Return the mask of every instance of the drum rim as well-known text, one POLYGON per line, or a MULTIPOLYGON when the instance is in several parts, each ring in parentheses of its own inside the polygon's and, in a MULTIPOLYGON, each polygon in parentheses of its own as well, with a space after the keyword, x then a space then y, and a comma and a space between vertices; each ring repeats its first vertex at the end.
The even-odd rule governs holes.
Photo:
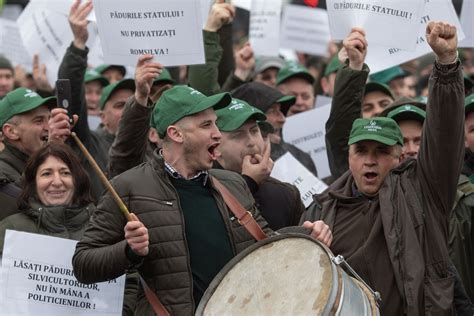
MULTIPOLYGON (((337 267, 334 264, 331 259, 334 255, 328 247, 317 240, 308 235, 297 233, 285 233, 272 236, 260 241, 258 241, 245 249, 232 258, 219 272, 214 278, 209 285, 201 299, 199 304, 196 309, 195 315, 202 315, 210 299, 215 292, 219 285, 233 266, 235 266, 243 258, 247 256, 255 250, 269 243, 288 238, 289 237, 305 239, 316 243, 324 249, 328 253, 331 264, 332 272, 334 275, 334 271, 338 271, 337 267)), ((335 284, 332 284, 330 291, 332 291, 335 284)), ((332 303, 328 301, 327 304, 332 303)), ((326 305, 325 311, 328 307, 326 305)), ((331 309, 332 306, 328 308, 331 309)))

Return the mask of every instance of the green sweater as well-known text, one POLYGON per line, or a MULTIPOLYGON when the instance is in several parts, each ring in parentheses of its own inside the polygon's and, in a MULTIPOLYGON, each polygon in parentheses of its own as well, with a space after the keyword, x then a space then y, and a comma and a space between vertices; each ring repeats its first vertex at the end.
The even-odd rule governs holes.
POLYGON ((190 255, 191 267, 193 279, 193 294, 196 307, 202 296, 212 280, 228 261, 234 256, 231 245, 225 225, 209 186, 204 186, 202 181, 197 180, 193 181, 180 179, 171 179, 172 182, 178 193, 181 206, 184 215, 186 239, 190 255))

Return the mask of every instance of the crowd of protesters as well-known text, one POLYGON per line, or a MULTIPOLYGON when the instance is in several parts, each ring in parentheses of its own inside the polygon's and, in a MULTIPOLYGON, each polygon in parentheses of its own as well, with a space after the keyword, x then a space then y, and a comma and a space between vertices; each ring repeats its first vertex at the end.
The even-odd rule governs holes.
POLYGON ((123 315, 153 315, 153 310, 138 280, 138 272, 171 315, 192 315, 213 278, 235 255, 257 242, 228 208, 220 184, 251 214, 264 233, 271 236, 287 226, 304 226, 308 234, 342 256, 370 287, 380 292, 382 299, 379 305, 381 315, 474 315, 474 276, 474 49, 458 49, 456 27, 445 22, 429 22, 425 37, 433 52, 423 57, 372 75, 364 59, 370 47, 363 29, 354 27, 342 43, 328 43, 328 57, 297 54, 298 61, 255 55, 250 44, 232 43, 232 23, 237 12, 232 5, 219 0, 212 6, 203 31, 206 64, 166 69, 149 54, 138 57, 133 80, 122 65, 88 65, 87 16, 93 9, 92 2, 73 1, 68 19, 74 37, 59 66, 58 79, 69 79, 71 86, 71 105, 68 110, 58 107, 53 87, 47 81, 36 55, 34 76, 28 76, 22 68, 0 55, 0 255, 3 248, 5 231, 9 229, 78 240, 73 260, 74 274, 81 283, 101 282, 127 274, 123 307, 123 315), (312 204, 305 209, 296 186, 270 177, 275 161, 288 152, 317 177, 319 165, 305 152, 282 139, 286 118, 312 110, 319 95, 333 98, 325 138, 331 176, 323 179, 330 187, 321 194, 314 195, 312 204), (77 143, 70 137, 74 131, 132 212, 128 221, 77 143))

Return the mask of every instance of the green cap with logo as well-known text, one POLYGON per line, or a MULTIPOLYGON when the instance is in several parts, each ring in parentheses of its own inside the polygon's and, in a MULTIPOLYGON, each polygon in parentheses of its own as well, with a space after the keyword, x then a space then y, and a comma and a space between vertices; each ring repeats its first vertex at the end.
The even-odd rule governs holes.
POLYGON ((426 112, 420 108, 414 105, 409 104, 405 104, 407 105, 400 106, 395 109, 394 109, 388 113, 387 117, 392 119, 398 122, 409 120, 414 120, 423 123, 426 117, 426 112))
POLYGON ((93 69, 90 69, 86 71, 84 78, 84 83, 88 83, 90 82, 97 81, 102 85, 100 86, 104 87, 110 84, 109 83, 108 79, 101 75, 100 73, 93 69))
POLYGON ((175 82, 172 78, 169 71, 165 68, 163 68, 161 74, 154 79, 153 82, 154 86, 156 84, 170 84, 174 85, 175 83, 175 82))
POLYGON ((465 98, 465 115, 469 114, 470 112, 474 111, 474 94, 471 94, 465 98))
POLYGON ((162 138, 166 135, 166 131, 168 127, 183 118, 200 112, 213 107, 216 110, 226 107, 231 103, 232 99, 229 93, 222 93, 207 97, 200 92, 188 86, 182 85, 177 85, 163 93, 159 100, 156 102, 153 114, 151 120, 151 127, 154 127, 157 131, 159 136, 162 138))
POLYGON ((30 89, 22 88, 17 88, 6 95, 0 102, 0 127, 4 125, 11 118, 16 115, 28 112, 37 108, 43 105, 47 105, 50 109, 56 106, 56 97, 52 96, 52 97, 43 98, 38 94, 30 89))
POLYGON ((301 78, 307 81, 311 84, 315 83, 314 82, 314 77, 309 73, 308 69, 303 66, 300 64, 294 61, 289 61, 284 67, 280 69, 277 75, 277 85, 278 85, 284 82, 289 79, 294 78, 301 78))
POLYGON ((376 141, 389 146, 395 145, 397 143, 403 146, 403 136, 397 123, 393 119, 384 117, 377 117, 369 119, 364 119, 360 118, 355 120, 352 126, 352 129, 349 137, 348 146, 361 141, 368 140, 376 141))
POLYGON ((336 55, 334 56, 333 56, 327 65, 324 72, 324 77, 328 77, 330 74, 335 73, 342 67, 342 65, 337 55, 336 55))
POLYGON ((122 89, 126 89, 128 90, 135 91, 135 81, 132 79, 126 79, 107 85, 102 91, 102 92, 99 105, 101 111, 103 111, 105 107, 106 103, 112 95, 115 92, 122 89))
POLYGON ((216 111, 217 117, 217 125, 220 130, 226 132, 230 132, 235 130, 241 127, 248 119, 253 118, 257 121, 263 121, 267 119, 264 113, 258 109, 248 104, 247 102, 234 98, 231 103, 227 107, 220 109, 216 111))

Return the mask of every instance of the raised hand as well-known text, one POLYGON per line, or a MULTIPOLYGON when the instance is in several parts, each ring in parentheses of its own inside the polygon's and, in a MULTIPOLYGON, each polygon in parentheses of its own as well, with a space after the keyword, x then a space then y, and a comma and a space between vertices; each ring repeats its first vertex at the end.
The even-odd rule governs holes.
POLYGON ((71 126, 69 121, 69 117, 67 114, 67 110, 62 108, 54 108, 51 112, 51 116, 48 122, 48 142, 59 143, 64 143, 71 133, 71 128, 77 123, 78 119, 78 115, 73 115, 74 124, 71 126))
POLYGON ((87 26, 88 22, 86 18, 92 10, 93 8, 92 2, 89 0, 81 4, 81 0, 75 0, 72 5, 70 9, 68 20, 72 31, 74 36, 74 46, 80 49, 85 49, 88 37, 88 33, 87 26))
POLYGON ((252 72, 255 65, 255 60, 253 50, 249 42, 247 42, 240 50, 236 52, 235 57, 235 70, 234 74, 243 81, 247 80, 252 72))
POLYGON ((349 60, 349 67, 356 70, 362 70, 365 59, 367 52, 367 48, 368 44, 365 35, 365 31, 361 28, 355 27, 352 28, 350 33, 343 41, 343 47, 339 53, 338 57, 343 63, 347 57, 349 60))
POLYGON ((217 32, 222 26, 230 23, 233 21, 235 14, 235 7, 227 2, 226 4, 224 0, 216 0, 211 9, 209 13, 207 21, 204 30, 211 32, 217 32))
POLYGON ((135 97, 136 101, 140 104, 146 106, 147 102, 153 82, 156 77, 160 75, 164 67, 160 64, 152 61, 154 55, 147 54, 139 57, 136 68, 135 73, 135 86, 136 84, 135 97))
POLYGON ((443 22, 438 22, 432 21, 427 25, 426 30, 426 36, 428 43, 431 47, 433 51, 437 56, 438 60, 441 64, 449 64, 454 63, 457 59, 457 38, 456 27, 451 24, 443 22))

